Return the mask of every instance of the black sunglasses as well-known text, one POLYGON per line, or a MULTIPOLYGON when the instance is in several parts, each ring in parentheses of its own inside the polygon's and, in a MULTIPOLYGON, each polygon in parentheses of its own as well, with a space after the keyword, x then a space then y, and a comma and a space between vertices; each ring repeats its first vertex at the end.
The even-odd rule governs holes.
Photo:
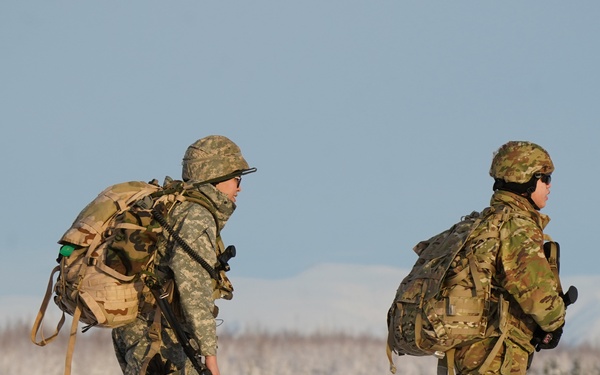
POLYGON ((548 184, 552 183, 551 182, 551 174, 536 173, 534 176, 535 178, 540 179, 543 183, 548 184))

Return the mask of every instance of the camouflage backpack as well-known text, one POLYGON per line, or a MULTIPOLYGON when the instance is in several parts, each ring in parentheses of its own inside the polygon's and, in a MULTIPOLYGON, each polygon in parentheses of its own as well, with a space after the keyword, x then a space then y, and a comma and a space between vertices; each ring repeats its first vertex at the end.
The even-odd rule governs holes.
MULTIPOLYGON (((148 300, 149 293, 145 282, 161 279, 154 273, 154 262, 159 236, 170 236, 177 241, 178 237, 164 219, 176 202, 189 201, 202 205, 215 215, 214 209, 205 196, 193 185, 168 179, 161 188, 155 179, 149 183, 136 181, 121 183, 108 187, 83 209, 59 241, 62 246, 57 260, 60 264, 52 270, 45 296, 31 331, 31 339, 36 345, 44 346, 56 338, 65 320, 65 313, 73 316, 64 374, 70 373, 76 334, 79 322, 87 324, 83 332, 93 326, 115 328, 132 322, 136 319, 143 300, 152 306, 153 300, 148 300), (62 317, 58 323, 55 331, 50 337, 44 337, 42 324, 51 295, 62 312, 62 317), (57 272, 58 276, 55 285, 52 280, 57 272)), ((226 265, 210 266, 181 239, 177 243, 206 269, 214 280, 215 298, 231 298, 233 289, 225 274, 226 265)), ((218 260, 225 251, 218 235, 218 260)))
POLYGON ((387 316, 388 331, 387 350, 391 373, 397 372, 392 360, 392 354, 422 356, 433 355, 440 359, 438 373, 446 373, 453 374, 454 352, 456 348, 493 335, 502 335, 496 346, 499 350, 504 338, 502 334, 506 327, 507 302, 502 301, 501 294, 492 291, 491 275, 494 265, 478 261, 474 255, 473 248, 479 243, 492 237, 499 237, 501 224, 512 214, 507 207, 488 207, 480 213, 473 212, 447 230, 427 240, 419 242, 413 249, 419 257, 411 271, 401 282, 387 316), (483 230, 477 230, 481 225, 487 225, 483 230))

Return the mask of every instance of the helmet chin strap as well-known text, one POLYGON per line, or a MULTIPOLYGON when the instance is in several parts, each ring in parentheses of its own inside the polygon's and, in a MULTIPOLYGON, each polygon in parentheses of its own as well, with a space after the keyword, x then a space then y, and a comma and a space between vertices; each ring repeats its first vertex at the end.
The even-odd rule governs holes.
POLYGON ((531 203, 534 208, 539 211, 541 209, 535 203, 532 199, 531 196, 536 189, 537 181, 538 179, 534 175, 529 181, 525 183, 521 183, 507 182, 502 179, 495 179, 493 187, 493 191, 500 190, 511 192, 519 195, 524 197, 531 203))
MULTIPOLYGON (((535 190, 535 187, 530 187, 527 189, 527 193, 528 194, 524 195, 527 199, 538 212, 541 209, 537 205, 533 200, 531 196, 535 190)), ((536 181, 537 183, 537 178, 536 181)))

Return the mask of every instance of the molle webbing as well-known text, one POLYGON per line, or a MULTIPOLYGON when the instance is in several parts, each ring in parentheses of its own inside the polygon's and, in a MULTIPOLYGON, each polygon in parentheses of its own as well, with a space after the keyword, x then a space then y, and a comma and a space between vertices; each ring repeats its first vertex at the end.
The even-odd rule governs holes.
MULTIPOLYGON (((481 257, 477 252, 478 246, 490 240, 500 239, 502 225, 517 213, 508 206, 497 205, 464 217, 449 229, 425 241, 418 243, 413 250, 420 256, 409 275, 404 278, 397 291, 395 299, 388 313, 388 345, 387 352, 392 373, 396 369, 391 359, 392 350, 400 355, 435 355, 442 359, 439 370, 453 374, 455 349, 497 333, 491 329, 496 325, 489 320, 495 310, 508 311, 504 308, 497 308, 499 293, 493 292, 492 279, 496 267, 491 258, 481 257)), ((500 337, 505 337, 502 331, 505 327, 501 325, 500 337)), ((499 246, 490 242, 488 246, 499 246)))
MULTIPOLYGON (((31 331, 31 341, 40 346, 44 346, 55 339, 63 325, 66 313, 73 316, 65 364, 65 374, 70 374, 76 334, 79 322, 84 323, 89 327, 98 326, 113 328, 128 324, 137 318, 140 306, 140 300, 145 286, 143 280, 154 272, 154 264, 158 237, 168 232, 185 251, 188 247, 167 224, 165 217, 177 202, 187 201, 199 204, 208 210, 214 218, 217 232, 218 252, 224 251, 219 233, 221 226, 211 202, 198 190, 198 186, 171 180, 161 188, 154 179, 151 183, 132 181, 111 186, 103 191, 81 211, 71 226, 59 240, 59 244, 72 246, 75 250, 69 255, 61 255, 58 260, 60 264, 52 271, 45 296, 31 331), (52 294, 55 302, 63 313, 54 333, 48 337, 44 337, 41 327, 52 294), (59 276, 54 284, 53 277, 56 272, 59 276), (38 333, 43 337, 38 340, 38 333)), ((220 296, 234 291, 227 279, 224 270, 216 270, 192 250, 197 255, 192 257, 202 265, 214 280, 215 288, 219 288, 220 296)))

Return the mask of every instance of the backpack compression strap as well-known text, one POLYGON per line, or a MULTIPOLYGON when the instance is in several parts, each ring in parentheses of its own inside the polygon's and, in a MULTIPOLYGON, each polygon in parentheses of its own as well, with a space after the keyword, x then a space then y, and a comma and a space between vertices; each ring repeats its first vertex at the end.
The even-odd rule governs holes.
MULTIPOLYGON (((499 327, 500 335, 484 362, 477 371, 478 374, 484 374, 487 370, 503 345, 508 333, 508 317, 509 303, 501 294, 498 303, 499 327)), ((490 211, 483 217, 479 223, 476 223, 475 228, 482 222, 489 219, 493 222, 493 226, 498 228, 498 231, 483 233, 469 240, 476 242, 490 238, 498 237, 500 233, 500 228, 510 217, 512 213, 510 209, 505 206, 501 206, 490 211)), ((471 250, 469 258, 469 262, 468 266, 456 275, 446 281, 452 284, 457 284, 460 279, 464 279, 470 271, 473 276, 472 280, 475 285, 475 290, 479 292, 483 290, 481 280, 483 276, 479 270, 479 267, 485 268, 490 266, 477 263, 471 250)), ((438 360, 438 364, 437 375, 455 375, 454 367, 456 347, 444 353, 445 355, 438 360)))

